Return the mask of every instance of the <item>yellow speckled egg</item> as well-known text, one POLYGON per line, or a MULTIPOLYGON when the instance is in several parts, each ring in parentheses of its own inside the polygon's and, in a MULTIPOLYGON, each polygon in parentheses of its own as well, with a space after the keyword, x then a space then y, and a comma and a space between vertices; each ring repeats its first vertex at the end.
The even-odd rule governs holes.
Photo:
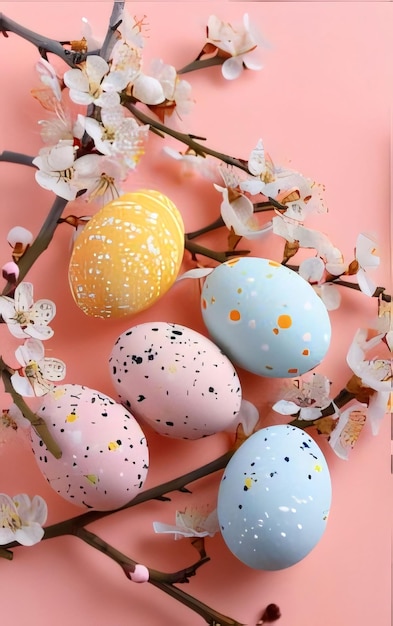
POLYGON ((75 241, 69 267, 69 281, 72 293, 76 303, 86 315, 103 318, 118 318, 137 313, 151 306, 172 286, 179 272, 184 250, 184 227, 181 215, 171 200, 160 192, 153 190, 140 190, 125 194, 106 205, 92 217, 75 241))

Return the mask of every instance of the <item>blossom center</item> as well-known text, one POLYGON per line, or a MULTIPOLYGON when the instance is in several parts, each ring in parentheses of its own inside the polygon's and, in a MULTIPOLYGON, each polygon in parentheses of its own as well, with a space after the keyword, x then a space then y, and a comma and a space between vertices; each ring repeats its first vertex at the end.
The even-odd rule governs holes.
POLYGON ((8 529, 15 533, 18 530, 22 528, 22 521, 15 509, 3 503, 4 504, 0 504, 0 527, 3 528, 8 529))

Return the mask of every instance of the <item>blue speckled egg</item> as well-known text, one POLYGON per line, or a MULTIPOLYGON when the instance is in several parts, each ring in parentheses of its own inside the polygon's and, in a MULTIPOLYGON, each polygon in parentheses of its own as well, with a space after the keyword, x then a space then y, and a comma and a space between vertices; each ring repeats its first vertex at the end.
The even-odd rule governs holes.
POLYGON ((330 344, 331 326, 327 309, 310 284, 295 272, 274 261, 260 258, 247 257, 233 259, 216 267, 206 278, 201 295, 202 316, 212 339, 234 363, 246 370, 258 375, 278 378, 298 376, 316 367, 324 357, 330 344))
POLYGON ((307 556, 320 540, 324 532, 331 502, 331 482, 328 467, 322 451, 306 432, 290 425, 278 425, 259 430, 244 442, 228 463, 219 487, 217 510, 221 533, 230 551, 242 562, 252 568, 263 570, 279 570, 292 566, 307 556))

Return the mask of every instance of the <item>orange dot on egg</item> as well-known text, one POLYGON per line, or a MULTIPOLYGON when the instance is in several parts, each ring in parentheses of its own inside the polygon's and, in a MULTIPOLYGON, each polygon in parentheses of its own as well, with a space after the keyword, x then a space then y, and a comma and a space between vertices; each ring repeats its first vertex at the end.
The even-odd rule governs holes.
POLYGON ((202 305, 203 309, 206 309, 207 307, 207 303, 205 299, 203 297, 202 301, 202 305))
POLYGON ((279 332, 278 328, 273 328, 273 333, 277 335, 279 332))
POLYGON ((302 352, 303 355, 305 356, 309 356, 310 352, 310 350, 308 349, 304 349, 302 352))
POLYGON ((270 260, 269 261, 269 265, 276 267, 280 266, 280 263, 270 260))
POLYGON ((289 370, 288 368, 288 373, 292 374, 296 374, 298 371, 298 369, 296 368, 290 368, 289 370))
POLYGON ((229 317, 231 321, 239 321, 241 317, 240 313, 238 310, 234 309, 235 310, 231 310, 229 314, 229 317))
POLYGON ((278 317, 277 322, 278 326, 285 329, 290 327, 292 324, 292 317, 286 314, 283 314, 278 317))

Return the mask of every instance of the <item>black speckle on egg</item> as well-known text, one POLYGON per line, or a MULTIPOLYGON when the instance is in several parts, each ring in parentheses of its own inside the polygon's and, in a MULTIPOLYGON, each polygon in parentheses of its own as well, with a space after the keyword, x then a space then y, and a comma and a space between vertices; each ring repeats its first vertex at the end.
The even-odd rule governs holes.
POLYGON ((310 481, 312 478, 312 477, 309 473, 308 478, 310 481))
POLYGON ((141 402, 146 399, 144 395, 140 394, 138 396, 137 402, 141 402))
POLYGON ((243 507, 240 503, 238 506, 239 509, 242 509, 243 507))
POLYGON ((287 456, 283 458, 285 459, 284 460, 287 462, 289 462, 289 457, 287 456))
POLYGON ((174 423, 171 421, 166 421, 165 424, 169 426, 174 426, 174 423))
POLYGON ((142 363, 143 362, 143 358, 139 356, 135 355, 132 355, 132 362, 137 364, 138 365, 142 363))

